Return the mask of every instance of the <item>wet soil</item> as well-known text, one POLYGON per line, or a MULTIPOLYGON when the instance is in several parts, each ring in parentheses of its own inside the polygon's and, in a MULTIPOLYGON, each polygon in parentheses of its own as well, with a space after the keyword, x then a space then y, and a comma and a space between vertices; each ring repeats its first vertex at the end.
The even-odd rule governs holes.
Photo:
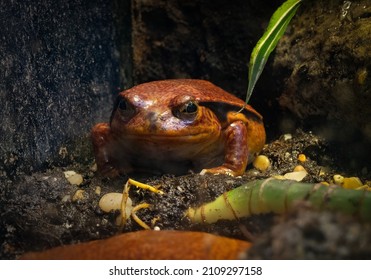
MULTIPOLYGON (((161 195, 144 190, 131 187, 129 194, 135 205, 145 202, 151 204, 150 208, 141 210, 136 214, 152 228, 203 231, 225 236, 253 241, 254 245, 244 257, 251 259, 326 259, 371 258, 371 225, 360 222, 355 218, 327 212, 322 213, 316 212, 305 205, 282 217, 277 217, 272 214, 256 216, 235 221, 222 221, 212 225, 193 225, 183 216, 186 210, 212 200, 219 195, 248 181, 291 172, 299 162, 297 158, 300 153, 306 154, 307 160, 302 164, 309 174, 303 181, 312 182, 331 181, 334 174, 341 174, 345 176, 357 176, 364 182, 370 179, 370 170, 348 171, 346 162, 341 161, 338 151, 322 139, 308 132, 297 131, 292 137, 283 136, 267 144, 262 153, 271 160, 272 168, 262 173, 250 165, 243 176, 235 178, 222 175, 209 175, 189 174, 182 176, 133 174, 131 178, 160 188, 165 193, 161 195)), ((111 192, 122 192, 124 185, 128 178, 124 176, 113 179, 102 178, 93 171, 93 157, 90 165, 77 164, 63 167, 56 167, 37 173, 19 176, 11 180, 6 176, 1 177, 0 200, 0 259, 15 259, 25 252, 43 250, 57 246, 104 238, 123 232, 142 230, 137 223, 129 219, 124 227, 119 227, 114 223, 119 212, 105 213, 98 207, 99 199, 105 194, 111 192), (65 170, 73 170, 83 175, 84 181, 80 186, 72 185, 64 178, 65 170), (84 191, 80 198, 73 197, 79 189, 84 191)))

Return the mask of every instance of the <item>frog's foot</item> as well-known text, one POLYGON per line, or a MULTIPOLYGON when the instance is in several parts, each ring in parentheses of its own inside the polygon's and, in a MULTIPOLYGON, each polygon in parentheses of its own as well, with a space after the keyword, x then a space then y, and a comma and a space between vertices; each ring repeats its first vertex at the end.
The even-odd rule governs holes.
POLYGON ((248 134, 246 126, 244 122, 237 120, 230 124, 225 133, 226 135, 226 148, 224 158, 224 163, 220 166, 208 169, 201 170, 201 174, 209 173, 214 174, 224 174, 235 177, 243 174, 246 168, 248 161, 249 150, 247 146, 247 138, 248 134))
POLYGON ((239 176, 241 172, 237 172, 231 169, 224 166, 218 166, 220 167, 216 167, 207 169, 203 169, 200 173, 202 175, 208 174, 207 173, 216 175, 221 174, 229 175, 230 176, 234 177, 239 176))
POLYGON ((107 123, 97 123, 93 128, 91 132, 92 143, 95 156, 95 159, 98 171, 104 176, 111 177, 115 177, 119 175, 118 169, 115 169, 111 161, 110 152, 107 147, 109 146, 112 141, 110 125, 107 123))

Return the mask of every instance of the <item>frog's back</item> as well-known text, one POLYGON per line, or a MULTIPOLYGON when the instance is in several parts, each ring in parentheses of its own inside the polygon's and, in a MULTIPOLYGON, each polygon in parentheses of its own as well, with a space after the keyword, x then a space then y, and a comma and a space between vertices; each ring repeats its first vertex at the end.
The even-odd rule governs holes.
POLYGON ((189 94, 195 97, 198 102, 206 104, 223 104, 228 104, 230 108, 235 107, 234 109, 238 111, 242 108, 244 108, 245 113, 249 114, 250 117, 253 116, 257 119, 262 120, 262 116, 249 105, 242 100, 208 81, 197 79, 170 79, 168 80, 154 81, 139 85, 133 88, 137 91, 146 92, 150 93, 152 95, 158 95, 159 98, 168 99, 170 95, 176 95, 174 94, 184 95, 189 94))

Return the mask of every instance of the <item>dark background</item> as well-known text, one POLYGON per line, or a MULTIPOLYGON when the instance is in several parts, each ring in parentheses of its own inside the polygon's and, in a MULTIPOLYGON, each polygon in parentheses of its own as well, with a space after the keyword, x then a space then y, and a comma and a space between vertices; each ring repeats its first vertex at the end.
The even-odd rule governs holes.
MULTIPOLYGON (((89 132, 94 123, 108 120, 115 95, 121 90, 143 82, 172 78, 195 78, 206 79, 244 99, 248 82, 248 63, 252 49, 263 33, 273 12, 284 1, 206 0, 181 1, 77 0, 38 0, 34 1, 1 1, 0 6, 0 104, 0 174, 13 179, 22 172, 31 173, 54 165, 62 166, 77 162, 92 162, 89 132)), ((364 151, 371 143, 370 96, 370 49, 371 43, 370 0, 364 0, 351 4, 350 9, 344 11, 343 1, 307 1, 301 6, 276 50, 271 56, 254 92, 250 102, 264 117, 269 140, 298 127, 316 132, 335 142, 341 151, 352 151, 348 158, 355 155, 367 161, 364 151), (349 150, 349 143, 356 144, 349 150)))

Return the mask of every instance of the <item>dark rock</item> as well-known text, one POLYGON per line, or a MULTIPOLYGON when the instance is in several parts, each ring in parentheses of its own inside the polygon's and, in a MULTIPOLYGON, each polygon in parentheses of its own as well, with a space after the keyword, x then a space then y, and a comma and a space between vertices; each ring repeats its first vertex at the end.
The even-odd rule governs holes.
POLYGON ((119 83, 118 56, 114 44, 114 30, 111 3, 102 0, 92 1, 81 0, 75 1, 14 1, 0 3, 0 17, 2 21, 0 51, 1 70, 0 75, 0 102, 2 106, 0 113, 0 141, 1 145, 0 168, 9 176, 15 176, 18 170, 29 172, 45 167, 52 163, 65 164, 73 159, 85 160, 88 142, 86 138, 90 129, 96 121, 108 119, 112 96, 116 92, 119 83))
POLYGON ((282 38, 277 47, 272 70, 275 78, 283 83, 283 87, 278 98, 280 106, 289 110, 300 126, 312 130, 334 144, 343 156, 343 161, 349 166, 359 169, 365 166, 370 166, 370 158, 364 150, 368 150, 371 143, 371 88, 370 69, 371 61, 371 9, 369 0, 355 1, 339 1, 319 1, 303 3, 293 20, 286 35, 282 38))

